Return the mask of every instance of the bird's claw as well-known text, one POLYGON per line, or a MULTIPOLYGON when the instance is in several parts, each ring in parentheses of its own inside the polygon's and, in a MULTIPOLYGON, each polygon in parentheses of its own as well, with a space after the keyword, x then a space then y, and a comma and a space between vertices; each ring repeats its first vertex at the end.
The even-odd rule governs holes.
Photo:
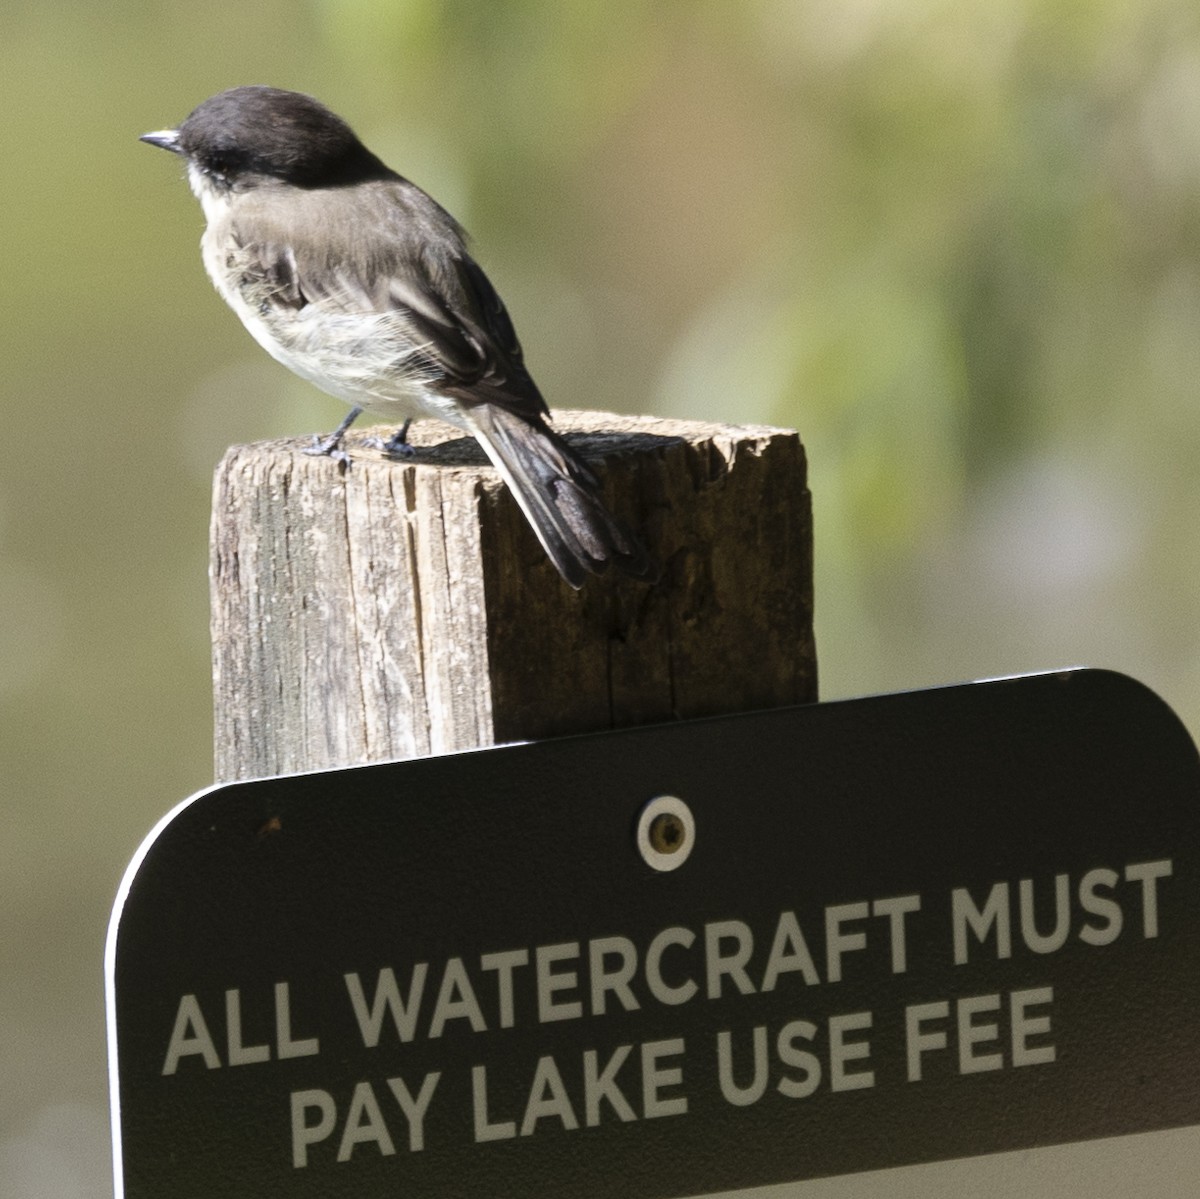
POLYGON ((410 458, 416 455, 416 448, 406 441, 397 441, 396 435, 388 438, 370 437, 364 441, 364 445, 377 450, 386 455, 410 458))
POLYGON ((415 448, 407 440, 412 421, 410 417, 392 436, 385 440, 381 438, 372 438, 369 444, 378 449, 384 454, 400 456, 407 458, 412 457, 416 452, 415 448))
POLYGON ((313 436, 312 443, 303 449, 303 454, 316 457, 323 456, 328 457, 344 470, 349 468, 351 464, 350 456, 342 446, 342 436, 340 432, 325 437, 313 436))
POLYGON ((350 456, 342 447, 343 438, 350 426, 362 412, 362 408, 355 405, 333 432, 324 438, 314 435, 311 445, 304 448, 303 453, 312 456, 327 456, 337 463, 343 471, 349 468, 351 464, 350 456))

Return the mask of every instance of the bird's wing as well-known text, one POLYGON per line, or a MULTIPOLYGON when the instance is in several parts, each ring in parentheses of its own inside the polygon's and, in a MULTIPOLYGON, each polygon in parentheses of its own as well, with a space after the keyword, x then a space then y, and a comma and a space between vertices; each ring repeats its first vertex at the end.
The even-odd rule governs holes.
POLYGON ((419 368, 427 385, 470 405, 492 402, 534 421, 549 410, 524 364, 522 349, 507 310, 487 276, 469 254, 461 227, 418 187, 400 179, 376 181, 339 196, 347 211, 336 232, 322 227, 328 219, 317 192, 290 191, 284 204, 278 194, 247 193, 230 223, 239 246, 238 265, 243 275, 253 276, 256 303, 296 311, 312 306, 346 315, 395 315, 398 319, 378 323, 379 334, 407 342, 399 350, 408 369, 419 368))

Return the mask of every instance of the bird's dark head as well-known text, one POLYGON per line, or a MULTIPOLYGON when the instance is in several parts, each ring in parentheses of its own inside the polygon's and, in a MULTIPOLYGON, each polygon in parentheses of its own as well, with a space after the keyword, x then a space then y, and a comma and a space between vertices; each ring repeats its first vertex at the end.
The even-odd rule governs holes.
POLYGON ((243 86, 220 93, 201 103, 177 129, 144 134, 141 140, 179 154, 187 160, 192 187, 204 200, 204 192, 246 191, 272 179, 303 188, 344 185, 387 174, 386 168, 363 146, 348 124, 316 100, 304 94, 263 86, 243 86))

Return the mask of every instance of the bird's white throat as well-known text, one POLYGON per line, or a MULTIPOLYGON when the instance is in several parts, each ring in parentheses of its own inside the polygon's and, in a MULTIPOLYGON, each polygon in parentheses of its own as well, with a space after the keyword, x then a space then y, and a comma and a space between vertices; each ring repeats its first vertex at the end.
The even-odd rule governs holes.
POLYGON ((228 193, 216 187, 209 176, 189 160, 187 168, 189 186, 201 205, 207 223, 211 225, 224 219, 229 212, 230 202, 228 193))

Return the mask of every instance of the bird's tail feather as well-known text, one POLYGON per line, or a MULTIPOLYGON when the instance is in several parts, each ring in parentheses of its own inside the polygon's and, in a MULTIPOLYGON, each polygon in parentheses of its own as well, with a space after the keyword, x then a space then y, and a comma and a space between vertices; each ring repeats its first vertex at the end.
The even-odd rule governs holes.
POLYGON ((536 423, 492 403, 470 408, 463 413, 479 443, 506 482, 556 568, 568 584, 579 589, 589 573, 602 574, 612 565, 632 577, 653 580, 659 574, 656 565, 633 535, 608 512, 601 497, 598 480, 576 452, 539 418, 536 423))

